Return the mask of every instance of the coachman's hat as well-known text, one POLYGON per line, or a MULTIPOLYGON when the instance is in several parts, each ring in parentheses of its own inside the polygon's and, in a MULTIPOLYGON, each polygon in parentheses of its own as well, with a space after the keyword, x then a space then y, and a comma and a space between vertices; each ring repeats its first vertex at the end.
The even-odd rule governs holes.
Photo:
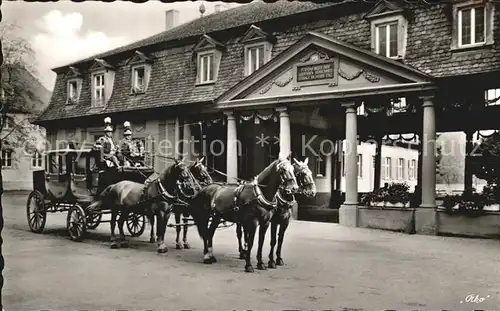
POLYGON ((112 132, 113 130, 113 128, 111 124, 111 119, 110 117, 106 117, 104 120, 105 125, 104 130, 106 132, 112 132))
POLYGON ((132 132, 130 126, 131 126, 129 121, 125 121, 124 124, 124 135, 132 135, 132 132))

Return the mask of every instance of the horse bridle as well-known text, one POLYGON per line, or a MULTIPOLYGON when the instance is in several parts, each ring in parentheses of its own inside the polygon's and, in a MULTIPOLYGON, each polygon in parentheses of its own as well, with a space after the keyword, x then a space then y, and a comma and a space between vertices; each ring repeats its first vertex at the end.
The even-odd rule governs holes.
MULTIPOLYGON (((304 187, 310 186, 314 184, 314 181, 308 182, 306 184, 305 179, 306 178, 297 178, 297 181, 299 185, 299 189, 301 189, 306 188, 304 187)), ((306 177, 308 174, 306 170, 308 169, 306 166, 298 165, 298 171, 296 175, 299 177, 299 176, 303 177, 302 176, 306 177)), ((300 193, 302 192, 299 190, 299 194, 300 193)), ((311 179, 312 181, 312 176, 311 179)))
POLYGON ((211 183, 208 181, 209 177, 211 180, 211 178, 207 171, 202 168, 199 167, 203 167, 203 163, 198 161, 192 164, 192 166, 198 170, 200 179, 198 180, 200 184, 210 185, 209 184, 211 183), (205 172, 206 176, 202 176, 205 175, 200 172, 205 172), (204 181, 202 182, 201 180, 203 177, 204 181))
MULTIPOLYGON (((175 202, 187 205, 189 204, 181 199, 180 199, 178 195, 176 195, 178 193, 184 198, 188 199, 188 200, 193 198, 195 194, 191 195, 187 195, 182 189, 182 185, 181 181, 177 179, 176 184, 176 186, 174 190, 176 194, 172 195, 168 191, 163 185, 160 179, 161 176, 158 176, 155 181, 156 181, 158 186, 158 190, 162 198, 167 201, 175 201, 175 202)), ((188 174, 189 175, 194 179, 194 178, 189 170, 185 170, 188 174)), ((177 168, 179 168, 179 164, 175 164, 177 168)))
POLYGON ((286 171, 284 166, 286 165, 285 160, 284 160, 277 164, 277 168, 280 175, 281 184, 278 186, 278 190, 281 189, 285 190, 285 192, 291 191, 285 187, 291 182, 296 182, 297 184, 297 181, 294 174, 292 172, 288 178, 285 173, 286 171))

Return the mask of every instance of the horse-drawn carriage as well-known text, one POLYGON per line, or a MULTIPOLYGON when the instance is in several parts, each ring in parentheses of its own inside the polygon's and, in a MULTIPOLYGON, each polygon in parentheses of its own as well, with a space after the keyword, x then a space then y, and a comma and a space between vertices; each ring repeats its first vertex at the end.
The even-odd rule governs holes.
MULTIPOLYGON (((152 168, 146 167, 108 167, 102 158, 100 150, 86 149, 60 149, 46 152, 45 159, 45 170, 33 171, 33 190, 28 197, 27 206, 27 218, 31 231, 38 233, 43 232, 46 222, 47 213, 67 212, 67 229, 71 240, 81 240, 87 229, 95 229, 102 222, 109 222, 102 219, 103 214, 109 214, 109 210, 91 211, 86 208, 107 186, 122 180, 128 180, 143 183, 154 172, 152 168)), ((146 219, 144 214, 131 213, 126 222, 129 233, 134 237, 140 236, 145 231, 146 219)))

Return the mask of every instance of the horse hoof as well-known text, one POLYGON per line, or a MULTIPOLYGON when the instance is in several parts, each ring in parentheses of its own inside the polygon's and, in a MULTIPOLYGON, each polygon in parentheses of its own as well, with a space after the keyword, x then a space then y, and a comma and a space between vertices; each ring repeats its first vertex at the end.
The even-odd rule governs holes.
POLYGON ((283 266, 284 264, 283 259, 281 258, 277 258, 276 261, 276 265, 279 266, 283 266))
POLYGON ((154 238, 150 238, 149 242, 151 243, 155 243, 156 241, 157 240, 153 237, 154 238))
POLYGON ((182 248, 180 244, 176 244, 176 249, 181 250, 179 249, 183 249, 182 248))
POLYGON ((110 246, 111 249, 118 249, 119 247, 117 243, 116 242, 112 242, 110 246))
POLYGON ((203 261, 204 264, 212 264, 213 262, 211 258, 205 258, 203 261))
POLYGON ((254 272, 254 270, 252 266, 250 265, 251 266, 246 266, 245 268, 245 272, 252 273, 254 272))
POLYGON ((257 264, 257 269, 260 270, 267 270, 267 268, 264 263, 261 262, 257 264))
POLYGON ((190 249, 190 245, 186 242, 185 244, 184 242, 184 249, 190 249))
POLYGON ((159 247, 157 250, 158 253, 165 253, 169 250, 165 247, 159 247))
POLYGON ((276 266, 274 261, 269 261, 268 264, 268 268, 275 269, 276 269, 276 266))
POLYGON ((212 256, 211 258, 210 256, 210 259, 212 263, 216 263, 217 262, 216 258, 212 256))

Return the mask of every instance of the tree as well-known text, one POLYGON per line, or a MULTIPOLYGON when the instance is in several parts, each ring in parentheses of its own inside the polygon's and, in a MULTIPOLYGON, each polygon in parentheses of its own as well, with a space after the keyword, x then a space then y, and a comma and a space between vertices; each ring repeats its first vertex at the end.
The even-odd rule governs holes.
MULTIPOLYGON (((0 24, 0 62, 1 66, 0 77, 0 151, 7 141, 13 148, 17 144, 25 144, 27 139, 31 139, 31 135, 26 135, 25 126, 29 121, 30 117, 34 117, 41 107, 38 107, 35 92, 32 87, 36 65, 34 53, 28 41, 23 38, 19 34, 20 27, 15 24, 9 24, 4 22, 0 24), (20 121, 9 114, 13 113, 22 113, 26 115, 28 120, 20 121), (3 130, 7 121, 12 127, 7 131, 3 130)), ((1 236, 4 225, 2 198, 3 194, 2 161, 0 161, 0 291, 3 287, 3 279, 4 259, 2 253, 2 248, 3 240, 1 236)), ((0 295, 0 307, 4 307, 0 295)))
POLYGON ((463 155, 463 144, 457 143, 460 139, 456 135, 449 133, 442 135, 437 135, 437 148, 436 165, 436 179, 437 183, 444 183, 448 185, 463 182, 465 166, 465 159, 463 155), (445 152, 442 151, 444 147, 445 152))

